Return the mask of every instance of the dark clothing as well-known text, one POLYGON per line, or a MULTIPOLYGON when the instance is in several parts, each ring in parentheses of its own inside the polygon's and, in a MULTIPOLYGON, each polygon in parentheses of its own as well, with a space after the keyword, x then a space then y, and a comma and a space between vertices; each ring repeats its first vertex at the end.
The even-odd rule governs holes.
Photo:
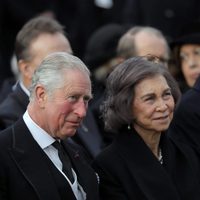
POLYGON ((100 195, 103 200, 134 200, 132 199, 143 200, 147 199, 150 200, 197 200, 200 196, 200 190, 199 178, 197 178, 197 172, 199 169, 198 161, 193 151, 189 148, 181 143, 177 144, 174 143, 168 138, 163 133, 160 145, 162 152, 163 160, 163 164, 161 164, 141 138, 134 130, 123 130, 117 137, 114 142, 99 155, 94 161, 93 166, 100 178, 100 195))
POLYGON ((172 122, 169 128, 169 136, 175 141, 182 141, 187 144, 191 146, 197 150, 200 154, 200 108, 199 104, 200 100, 200 77, 199 77, 196 82, 193 88, 189 89, 182 97, 180 103, 177 108, 174 115, 172 122))
POLYGON ((127 0, 126 7, 125 5, 123 20, 124 18, 124 23, 128 23, 134 25, 152 26, 162 31, 167 38, 172 39, 178 37, 180 33, 180 31, 184 25, 193 21, 200 18, 199 10, 200 8, 200 0, 193 0, 182 2, 182 0, 166 0, 162 1, 158 0, 127 0))
POLYGON ((94 157, 101 152, 101 151, 105 146, 105 142, 100 132, 93 114, 89 108, 87 111, 87 114, 77 131, 77 134, 71 138, 75 141, 80 145, 83 146, 88 153, 92 160, 94 157))
POLYGON ((14 91, 10 93, 0 105, 0 118, 3 122, 5 127, 9 127, 11 125, 21 117, 24 113, 26 109, 29 102, 29 98, 25 92, 24 92, 19 84, 18 83, 14 91))
POLYGON ((0 103, 3 102, 6 97, 13 91, 16 86, 16 82, 15 78, 9 78, 5 79, 0 88, 0 103))
MULTIPOLYGON (((58 180, 63 178, 56 173, 56 167, 53 167, 52 163, 44 151, 40 147, 34 139, 22 119, 20 119, 11 127, 1 132, 0 137, 0 199, 5 200, 27 199, 32 200, 59 200, 64 199, 75 200, 74 195, 68 183, 63 179, 64 183, 66 183, 65 188, 65 194, 62 195, 62 191, 63 183, 58 180)), ((74 169, 77 175, 79 184, 82 186, 87 195, 87 200, 98 200, 98 190, 97 177, 91 167, 87 165, 82 156, 81 152, 79 152, 70 144, 64 142, 64 147, 67 152, 68 153, 74 169)))

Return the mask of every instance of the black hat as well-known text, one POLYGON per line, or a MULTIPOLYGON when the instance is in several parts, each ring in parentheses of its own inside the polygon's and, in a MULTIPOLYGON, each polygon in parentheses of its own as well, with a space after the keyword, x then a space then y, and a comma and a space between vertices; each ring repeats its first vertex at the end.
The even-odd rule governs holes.
POLYGON ((178 37, 170 43, 171 48, 175 48, 173 47, 178 46, 185 44, 200 44, 200 21, 194 21, 194 22, 187 24, 185 24, 182 28, 180 32, 179 37, 178 37))
POLYGON ((95 31, 90 37, 87 43, 83 60, 87 64, 91 71, 92 70, 93 70, 99 66, 110 60, 110 59, 115 57, 117 53, 116 53, 118 42, 121 37, 125 32, 127 28, 121 25, 117 24, 106 24, 95 31))

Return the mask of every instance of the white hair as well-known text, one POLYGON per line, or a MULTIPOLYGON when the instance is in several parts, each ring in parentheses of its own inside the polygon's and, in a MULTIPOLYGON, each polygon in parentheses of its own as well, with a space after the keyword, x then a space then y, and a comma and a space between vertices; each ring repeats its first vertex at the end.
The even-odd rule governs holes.
POLYGON ((90 72, 89 70, 83 62, 77 57, 67 53, 63 52, 57 52, 50 54, 46 57, 45 58, 35 72, 32 78, 32 83, 29 89, 30 91, 30 101, 33 100, 34 96, 34 91, 35 87, 39 84, 43 85, 49 94, 51 94, 54 90, 63 86, 64 82, 65 79, 66 81, 66 77, 63 76, 63 72, 67 70, 75 69, 80 71, 90 76, 90 72))

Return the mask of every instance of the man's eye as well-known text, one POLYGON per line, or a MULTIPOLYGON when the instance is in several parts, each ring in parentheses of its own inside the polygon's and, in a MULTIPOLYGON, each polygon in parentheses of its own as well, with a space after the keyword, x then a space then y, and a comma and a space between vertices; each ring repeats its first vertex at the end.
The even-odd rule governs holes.
POLYGON ((69 99, 73 101, 77 100, 77 97, 75 96, 70 96, 69 99))
POLYGON ((84 102, 88 103, 89 102, 91 98, 89 97, 85 97, 83 98, 84 102))

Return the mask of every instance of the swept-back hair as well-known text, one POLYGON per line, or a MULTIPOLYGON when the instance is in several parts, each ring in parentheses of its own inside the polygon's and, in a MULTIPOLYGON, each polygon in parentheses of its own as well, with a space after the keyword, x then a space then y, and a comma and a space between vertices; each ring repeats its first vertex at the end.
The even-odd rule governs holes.
POLYGON ((39 84, 43 86, 47 91, 49 95, 51 95, 53 91, 59 88, 63 87, 67 77, 64 75, 66 75, 65 71, 68 70, 78 70, 84 73, 89 76, 90 76, 90 72, 89 70, 83 62, 77 57, 67 53, 63 52, 57 52, 49 55, 44 59, 40 65, 36 70, 32 78, 32 83, 29 89, 30 91, 30 101, 31 101, 35 98, 34 91, 35 87, 39 84))

